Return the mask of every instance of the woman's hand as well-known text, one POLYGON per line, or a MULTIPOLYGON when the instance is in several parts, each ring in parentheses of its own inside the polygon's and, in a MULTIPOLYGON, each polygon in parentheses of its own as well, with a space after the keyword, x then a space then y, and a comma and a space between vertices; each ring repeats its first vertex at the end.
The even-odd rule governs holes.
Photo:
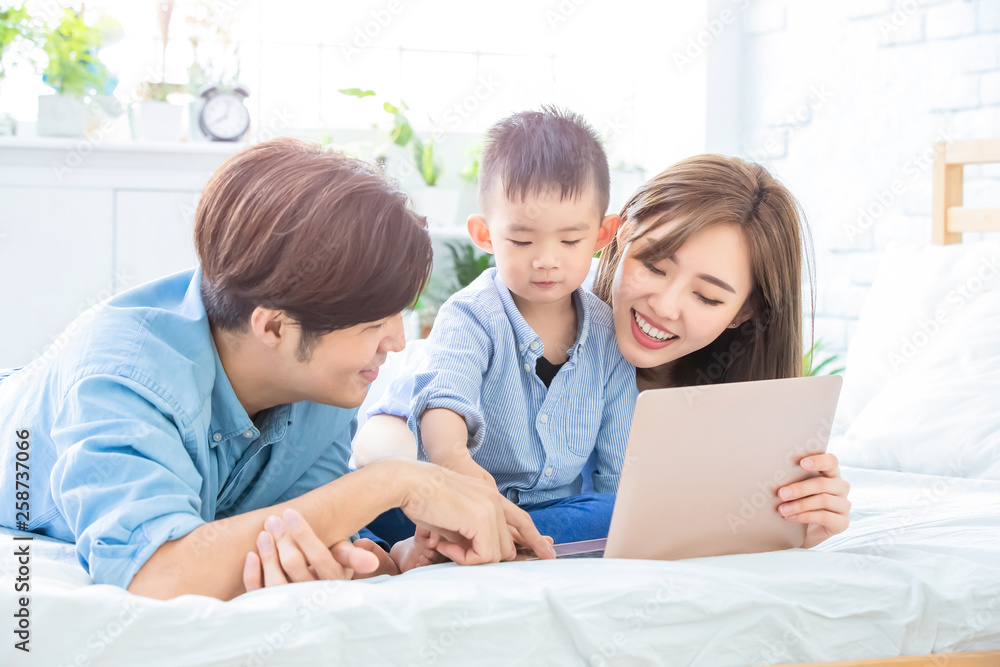
POLYGON ((281 518, 272 515, 265 522, 265 530, 258 535, 257 543, 258 553, 249 552, 245 560, 243 578, 244 586, 248 592, 256 589, 300 581, 361 579, 382 574, 398 574, 399 570, 387 553, 371 540, 361 539, 352 544, 349 540, 341 541, 328 548, 316 535, 312 528, 297 511, 288 508, 281 518))
POLYGON ((782 501, 777 510, 788 520, 808 524, 804 548, 810 548, 819 544, 828 538, 845 530, 849 523, 849 512, 851 504, 847 497, 851 485, 840 476, 839 464, 835 455, 828 453, 804 457, 799 464, 807 472, 819 472, 819 476, 782 487, 778 491, 778 497, 782 501))

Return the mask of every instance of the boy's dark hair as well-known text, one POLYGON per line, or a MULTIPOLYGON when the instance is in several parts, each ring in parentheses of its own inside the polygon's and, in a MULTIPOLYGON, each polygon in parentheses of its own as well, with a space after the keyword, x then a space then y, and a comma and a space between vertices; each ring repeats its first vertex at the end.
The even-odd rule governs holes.
POLYGON ((508 201, 523 201, 527 195, 536 195, 549 189, 558 190, 561 200, 578 196, 589 186, 594 186, 600 217, 605 215, 609 201, 610 178, 607 157, 597 134, 580 114, 544 105, 540 111, 527 111, 514 114, 498 121, 487 131, 479 169, 479 203, 483 213, 488 214, 498 184, 502 184, 504 195, 508 201))
POLYGON ((340 153, 323 150, 318 144, 285 138, 260 143, 236 154, 213 174, 201 196, 196 212, 195 243, 202 270, 202 298, 210 323, 232 333, 248 332, 250 315, 257 306, 283 311, 300 325, 302 334, 298 357, 306 362, 320 335, 394 315, 414 302, 427 280, 432 266, 432 251, 425 218, 408 209, 406 195, 388 182, 374 166, 340 153))

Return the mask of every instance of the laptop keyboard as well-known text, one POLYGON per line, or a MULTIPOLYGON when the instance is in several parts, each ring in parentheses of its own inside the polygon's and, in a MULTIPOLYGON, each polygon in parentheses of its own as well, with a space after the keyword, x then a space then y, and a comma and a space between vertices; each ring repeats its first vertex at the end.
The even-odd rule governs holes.
POLYGON ((605 550, 596 550, 578 553, 567 554, 563 555, 558 555, 556 559, 565 559, 588 558, 602 558, 605 550))

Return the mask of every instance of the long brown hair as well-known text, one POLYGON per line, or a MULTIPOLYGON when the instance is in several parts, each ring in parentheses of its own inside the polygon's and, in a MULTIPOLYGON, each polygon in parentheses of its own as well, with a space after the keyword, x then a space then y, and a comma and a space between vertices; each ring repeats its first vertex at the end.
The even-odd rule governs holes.
MULTIPOLYGON (((614 277, 627 245, 667 222, 678 222, 667 235, 634 253, 636 260, 655 263, 674 253, 697 231, 716 224, 731 224, 741 230, 749 251, 753 285, 747 300, 753 316, 738 327, 724 330, 712 343, 669 364, 669 385, 682 386, 795 377, 802 374, 802 303, 801 274, 804 254, 809 283, 810 317, 814 314, 813 271, 810 234, 795 197, 763 167, 734 157, 710 154, 687 158, 659 173, 636 191, 622 209, 622 231, 602 253, 594 292, 612 307, 614 277)), ((662 369, 638 369, 639 377, 656 384, 662 369)))
POLYGON ((406 195, 383 177, 375 167, 344 154, 322 149, 319 144, 283 138, 257 144, 234 155, 214 173, 202 195, 196 211, 195 243, 203 273, 202 296, 209 321, 220 329, 239 334, 248 330, 250 314, 258 306, 284 311, 301 326, 300 358, 307 358, 313 344, 325 333, 395 315, 414 302, 428 278, 432 264, 432 249, 425 218, 408 209, 406 195))

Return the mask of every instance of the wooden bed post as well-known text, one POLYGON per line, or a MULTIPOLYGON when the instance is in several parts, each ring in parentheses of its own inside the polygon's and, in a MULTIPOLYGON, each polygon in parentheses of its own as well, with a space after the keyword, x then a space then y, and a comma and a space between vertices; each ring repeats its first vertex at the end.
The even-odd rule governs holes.
POLYGON ((948 208, 953 207, 958 207, 962 206, 963 172, 963 164, 947 164, 948 143, 938 141, 934 146, 934 166, 932 216, 932 244, 940 245, 962 243, 962 232, 953 232, 948 230, 948 208))
POLYGON ((946 143, 940 142, 935 144, 932 216, 932 243, 940 245, 962 243, 962 232, 1000 231, 1000 209, 968 209, 963 207, 963 168, 964 164, 1000 163, 1000 138, 946 143))

